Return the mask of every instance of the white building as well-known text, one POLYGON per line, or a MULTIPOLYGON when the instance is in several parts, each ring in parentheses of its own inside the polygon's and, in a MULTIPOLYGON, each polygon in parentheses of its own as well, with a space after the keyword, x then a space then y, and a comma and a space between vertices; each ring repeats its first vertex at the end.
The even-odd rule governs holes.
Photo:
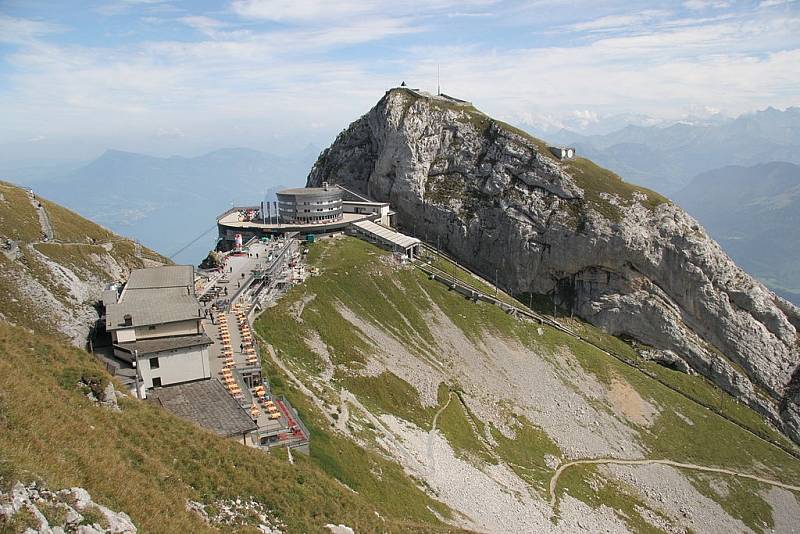
POLYGON ((192 266, 167 266, 154 268, 134 270, 118 297, 116 291, 107 291, 103 296, 106 330, 111 334, 115 357, 130 363, 138 370, 139 389, 143 394, 151 388, 211 378, 208 348, 213 342, 205 333, 202 325, 203 313, 195 295, 194 286, 194 271, 192 266))
POLYGON ((558 158, 562 160, 567 159, 572 159, 576 156, 576 151, 574 147, 558 147, 550 146, 549 149, 552 154, 558 158))

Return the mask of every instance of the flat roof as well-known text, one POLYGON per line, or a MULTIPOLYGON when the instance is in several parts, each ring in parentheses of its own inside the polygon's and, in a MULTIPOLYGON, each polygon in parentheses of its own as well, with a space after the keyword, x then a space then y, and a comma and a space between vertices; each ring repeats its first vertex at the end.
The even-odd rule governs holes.
POLYGON ((106 329, 111 331, 118 329, 171 323, 202 318, 196 297, 183 295, 179 299, 171 301, 165 300, 163 295, 154 295, 149 298, 139 298, 129 301, 106 306, 106 329), (125 315, 131 315, 131 325, 125 325, 125 315))
POLYGON ((377 224, 371 221, 366 220, 364 221, 354 222, 353 225, 358 228, 374 237, 390 244, 398 246, 404 249, 422 243, 419 239, 408 236, 377 224))
POLYGON ((171 323, 200 318, 202 314, 194 292, 194 268, 190 265, 182 265, 133 270, 118 301, 106 303, 106 329, 110 331, 125 328, 171 323), (125 325, 125 315, 131 315, 131 325, 125 325))
POLYGON ((186 286, 193 287, 194 283, 194 268, 190 265, 173 265, 142 269, 133 270, 126 285, 126 290, 135 289, 149 289, 186 286))
POLYGON ((297 195, 310 194, 317 194, 329 192, 339 193, 341 192, 338 188, 330 187, 326 188, 320 187, 309 187, 307 188, 291 188, 282 190, 277 192, 277 194, 297 195))
POLYGON ((148 400, 161 406, 180 418, 193 422, 223 437, 241 436, 246 433, 257 429, 257 425, 253 421, 249 415, 236 400, 231 397, 219 380, 214 378, 206 380, 174 385, 154 389, 148 392, 148 400))
POLYGON ((238 213, 234 212, 223 216, 218 220, 218 224, 225 227, 233 229, 261 229, 279 232, 299 231, 302 232, 312 232, 316 230, 323 230, 327 228, 344 227, 353 222, 376 216, 373 214, 368 214, 342 213, 342 218, 334 221, 319 223, 287 223, 267 224, 256 221, 242 221, 238 220, 238 213))
POLYGON ((138 350, 140 356, 172 350, 197 346, 204 346, 213 344, 213 341, 205 334, 199 334, 195 335, 173 336, 149 339, 128 343, 118 343, 115 346, 131 354, 134 350, 138 350))
POLYGON ((344 200, 342 204, 356 205, 379 206, 389 206, 388 202, 367 201, 363 200, 344 200))

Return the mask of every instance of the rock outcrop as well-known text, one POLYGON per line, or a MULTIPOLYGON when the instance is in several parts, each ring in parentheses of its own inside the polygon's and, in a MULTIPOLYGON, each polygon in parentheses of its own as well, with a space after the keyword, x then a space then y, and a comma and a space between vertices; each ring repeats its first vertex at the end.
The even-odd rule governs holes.
POLYGON ((16 532, 52 534, 71 532, 82 534, 135 534, 137 529, 128 515, 123 512, 116 512, 93 501, 90 495, 85 489, 76 487, 55 492, 34 483, 27 485, 16 482, 8 493, 0 492, 0 527, 8 527, 8 532, 16 532))
POLYGON ((401 228, 441 247, 477 272, 494 279, 509 292, 548 295, 560 306, 615 335, 635 338, 663 355, 655 358, 682 370, 693 369, 758 411, 800 443, 800 311, 737 267, 694 219, 659 194, 632 185, 585 159, 558 161, 541 141, 483 114, 466 102, 404 89, 392 89, 372 110, 349 126, 319 158, 308 177, 308 186, 334 182, 378 200, 392 202, 401 228))

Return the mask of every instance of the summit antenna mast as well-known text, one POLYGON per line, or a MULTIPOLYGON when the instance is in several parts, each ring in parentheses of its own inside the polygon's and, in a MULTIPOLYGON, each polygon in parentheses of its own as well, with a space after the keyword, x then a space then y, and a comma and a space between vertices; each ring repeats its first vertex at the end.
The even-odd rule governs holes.
POLYGON ((440 83, 440 66, 441 65, 437 64, 437 96, 440 96, 441 94, 440 83))

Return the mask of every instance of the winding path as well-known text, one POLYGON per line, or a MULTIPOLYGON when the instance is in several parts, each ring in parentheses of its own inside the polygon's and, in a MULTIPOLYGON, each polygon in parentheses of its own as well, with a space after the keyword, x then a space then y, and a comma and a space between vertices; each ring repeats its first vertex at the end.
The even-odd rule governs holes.
POLYGON ((583 464, 608 464, 631 465, 640 465, 661 464, 679 468, 699 471, 716 473, 745 478, 797 492, 800 492, 800 486, 791 485, 749 474, 722 468, 707 467, 689 463, 683 463, 665 459, 654 459, 650 460, 644 459, 639 460, 631 459, 631 460, 607 458, 576 460, 560 465, 550 480, 549 486, 550 498, 550 504, 554 509, 556 502, 556 491, 558 480, 563 471, 572 466, 583 464))
POLYGON ((434 473, 436 469, 435 461, 435 457, 433 453, 433 442, 439 416, 449 405, 452 399, 453 392, 448 392, 448 398, 446 403, 437 411, 432 420, 431 429, 428 434, 427 445, 427 455, 431 473, 434 473))
POLYGON ((48 215, 41 201, 31 194, 29 197, 30 201, 36 212, 40 223, 42 234, 44 237, 44 241, 49 242, 54 240, 54 231, 48 215))

